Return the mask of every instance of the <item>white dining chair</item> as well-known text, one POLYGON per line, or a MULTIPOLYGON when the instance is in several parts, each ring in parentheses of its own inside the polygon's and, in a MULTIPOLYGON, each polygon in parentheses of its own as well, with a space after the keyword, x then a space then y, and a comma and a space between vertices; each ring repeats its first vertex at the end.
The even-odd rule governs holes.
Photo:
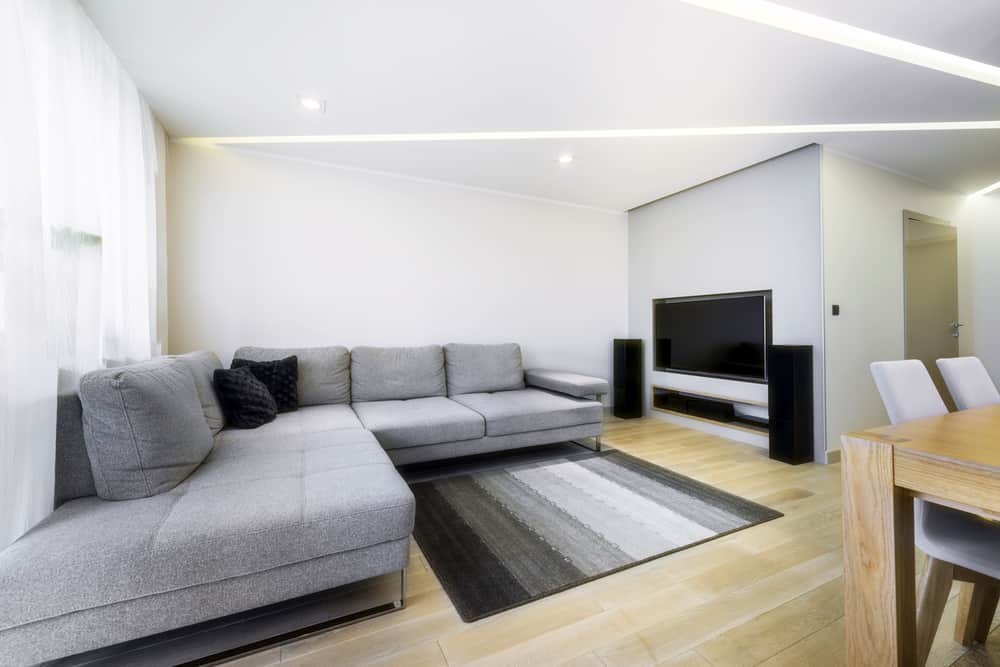
POLYGON ((983 363, 976 357, 938 358, 937 366, 958 409, 962 410, 996 404, 1000 404, 1000 393, 990 377, 983 363))
MULTIPOLYGON (((1000 597, 1000 525, 978 516, 933 503, 916 500, 914 511, 915 544, 928 556, 917 597, 917 654, 919 666, 925 663, 947 601, 953 579, 975 584, 970 593, 964 589, 955 631, 955 639, 964 644, 985 641, 1000 597)), ((871 372, 891 422, 896 423, 947 414, 947 409, 924 364, 918 360, 873 362, 871 372)))

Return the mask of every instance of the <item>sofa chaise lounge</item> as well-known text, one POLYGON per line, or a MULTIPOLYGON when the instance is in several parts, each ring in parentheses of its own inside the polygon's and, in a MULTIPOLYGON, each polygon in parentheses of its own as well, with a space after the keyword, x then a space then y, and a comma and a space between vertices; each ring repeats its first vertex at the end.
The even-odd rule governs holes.
MULTIPOLYGON (((114 645, 405 570, 414 517, 414 497, 394 466, 585 438, 599 442, 606 381, 565 372, 522 369, 518 345, 453 345, 402 348, 240 348, 235 357, 266 361, 296 354, 299 361, 299 409, 254 430, 228 428, 210 379, 221 363, 212 352, 197 352, 99 372, 94 380, 117 397, 142 378, 169 376, 188 409, 165 428, 208 428, 211 448, 172 489, 126 500, 106 500, 104 491, 135 470, 108 470, 85 433, 115 425, 109 416, 85 414, 78 393, 59 397, 54 513, 0 554, 0 664, 30 664, 114 645)), ((160 471, 148 461, 141 480, 151 489, 160 471)), ((400 587, 395 602, 401 607, 404 594, 400 587)), ((140 407, 155 414, 157 405, 140 407)))

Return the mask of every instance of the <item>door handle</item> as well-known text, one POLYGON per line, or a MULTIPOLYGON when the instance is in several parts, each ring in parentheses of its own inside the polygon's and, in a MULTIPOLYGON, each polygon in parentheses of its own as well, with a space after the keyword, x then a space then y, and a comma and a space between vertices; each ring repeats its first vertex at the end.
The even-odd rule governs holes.
POLYGON ((962 323, 953 321, 946 323, 951 330, 951 335, 956 338, 960 337, 960 327, 966 326, 962 323))

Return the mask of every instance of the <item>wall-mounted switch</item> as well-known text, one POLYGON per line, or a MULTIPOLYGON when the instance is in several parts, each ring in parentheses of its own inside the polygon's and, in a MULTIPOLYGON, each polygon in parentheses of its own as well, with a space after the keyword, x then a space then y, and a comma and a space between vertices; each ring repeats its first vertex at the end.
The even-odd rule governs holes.
POLYGON ((832 315, 835 316, 839 316, 840 312, 840 308, 839 304, 836 304, 832 305, 832 315))

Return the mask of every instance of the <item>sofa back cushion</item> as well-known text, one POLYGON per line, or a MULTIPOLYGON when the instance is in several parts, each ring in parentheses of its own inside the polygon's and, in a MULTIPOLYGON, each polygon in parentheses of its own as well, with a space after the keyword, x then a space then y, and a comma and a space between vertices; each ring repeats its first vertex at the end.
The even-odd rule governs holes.
POLYGON ((215 370, 222 368, 221 362, 215 352, 205 351, 197 351, 177 356, 188 368, 192 375, 205 419, 213 435, 217 434, 225 427, 225 418, 219 398, 213 384, 213 375, 215 370))
POLYGON ((234 358, 256 361, 277 361, 295 355, 298 359, 298 405, 303 406, 346 403, 351 403, 351 355, 347 348, 339 346, 304 348, 268 348, 247 346, 239 348, 234 354, 234 358))
POLYGON ((448 395, 454 395, 522 389, 525 385, 520 346, 514 343, 496 344, 467 344, 449 343, 444 347, 446 364, 448 395))
POLYGON ((70 500, 78 498, 97 495, 90 461, 87 451, 83 432, 82 407, 76 386, 60 390, 57 400, 56 423, 56 450, 54 492, 54 506, 57 507, 70 500))
POLYGON ((351 372, 352 398, 354 402, 390 400, 395 400, 446 395, 446 387, 443 349, 437 345, 414 347, 356 347, 351 350, 351 372))
POLYGON ((93 473, 97 495, 108 500, 122 500, 153 496, 170 490, 190 475, 212 450, 213 436, 204 415, 194 379, 186 363, 176 358, 164 357, 147 362, 91 372, 81 377, 79 393, 82 405, 84 438, 93 473))

